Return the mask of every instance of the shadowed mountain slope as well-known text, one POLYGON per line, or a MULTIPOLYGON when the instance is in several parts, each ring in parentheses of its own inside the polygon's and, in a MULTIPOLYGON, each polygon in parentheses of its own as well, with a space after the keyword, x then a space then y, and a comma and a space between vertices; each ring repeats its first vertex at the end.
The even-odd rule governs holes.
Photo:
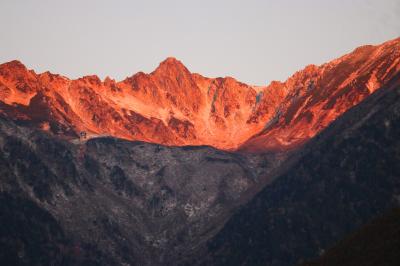
MULTIPOLYGON (((69 254, 62 253, 60 245, 67 243, 67 251, 76 249, 83 254, 106 254, 118 265, 174 265, 188 256, 219 230, 231 213, 242 201, 243 196, 253 193, 253 187, 263 185, 266 174, 283 162, 279 155, 247 156, 220 151, 206 146, 169 147, 141 142, 133 142, 112 138, 97 138, 75 144, 53 135, 25 127, 17 126, 11 121, 0 118, 0 194, 5 205, 1 212, 1 225, 6 230, 1 231, 0 239, 11 240, 7 250, 14 249, 14 253, 6 254, 18 261, 18 254, 26 254, 27 264, 37 261, 28 250, 37 244, 46 259, 56 262, 69 254), (33 226, 31 231, 27 230, 19 232, 12 224, 16 221, 26 227, 33 226), (32 204, 32 210, 23 215, 23 208, 32 204), (12 195, 17 199, 7 202, 8 195, 12 195), (53 249, 55 253, 43 250, 47 246, 53 249), (7 228, 13 228, 12 233, 8 232, 7 228), (11 204, 20 205, 15 209, 11 204), (39 239, 36 234, 44 234, 39 239)), ((107 261, 99 257, 98 263, 109 265, 107 261)), ((83 262, 87 255, 82 255, 83 262)))

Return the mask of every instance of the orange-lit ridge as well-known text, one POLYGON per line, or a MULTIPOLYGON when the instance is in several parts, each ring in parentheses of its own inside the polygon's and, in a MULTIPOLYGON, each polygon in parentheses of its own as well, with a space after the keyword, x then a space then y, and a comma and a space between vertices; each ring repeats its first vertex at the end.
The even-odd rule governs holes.
POLYGON ((375 46, 363 46, 342 57, 320 66, 311 65, 296 73, 285 82, 274 82, 264 87, 246 85, 232 78, 208 78, 191 72, 179 61, 173 58, 169 58, 162 62, 156 70, 149 74, 140 72, 122 81, 117 82, 109 78, 102 81, 96 76, 87 76, 74 80, 48 72, 37 74, 32 70, 28 70, 21 62, 13 61, 0 65, 0 116, 7 117, 22 124, 27 124, 69 138, 77 138, 80 131, 86 131, 89 138, 100 135, 108 135, 131 140, 138 140, 169 145, 210 145, 220 149, 259 152, 272 149, 280 149, 295 146, 314 136, 349 108, 355 105, 399 73, 400 67, 400 38, 375 46))

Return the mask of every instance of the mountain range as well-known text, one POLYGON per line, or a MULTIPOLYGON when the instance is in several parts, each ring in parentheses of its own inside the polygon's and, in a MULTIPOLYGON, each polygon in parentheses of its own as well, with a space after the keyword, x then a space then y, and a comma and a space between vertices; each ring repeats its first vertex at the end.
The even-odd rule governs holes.
MULTIPOLYGON (((0 262, 5 265, 269 265, 280 266, 315 263, 344 255, 338 251, 325 251, 372 219, 400 206, 400 38, 378 45, 366 45, 323 65, 309 65, 283 82, 275 81, 267 86, 248 85, 231 78, 208 78, 191 72, 176 58, 168 58, 149 74, 140 72, 119 82, 107 77, 103 82, 96 76, 87 76, 74 80, 48 72, 38 74, 17 61, 0 64, 0 262)), ((386 249, 380 249, 375 261, 382 259, 386 249)), ((354 265, 363 257, 356 253, 354 265)), ((389 256, 396 258, 390 249, 389 256)))
POLYGON ((89 137, 106 135, 131 140, 136 140, 172 146, 197 145, 206 145, 225 150, 239 150, 251 152, 261 152, 266 149, 287 149, 303 143, 314 136, 347 110, 361 101, 395 76, 399 69, 400 40, 396 39, 377 46, 363 46, 342 57, 320 66, 310 65, 297 72, 285 82, 274 81, 269 86, 261 87, 247 85, 230 77, 222 78, 208 78, 197 74, 193 74, 179 61, 173 58, 169 58, 162 62, 156 70, 149 74, 140 72, 119 82, 106 78, 103 82, 96 76, 87 76, 74 80, 48 72, 37 74, 18 61, 14 61, 0 65, 0 75, 1 115, 27 125, 71 138, 77 137, 84 130, 89 137))

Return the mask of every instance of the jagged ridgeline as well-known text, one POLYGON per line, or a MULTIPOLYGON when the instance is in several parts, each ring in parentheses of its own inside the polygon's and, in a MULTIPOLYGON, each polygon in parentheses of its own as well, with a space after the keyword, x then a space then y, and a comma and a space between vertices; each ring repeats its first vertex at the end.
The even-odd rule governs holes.
POLYGON ((399 72, 400 38, 375 46, 363 46, 344 56, 320 66, 311 65, 296 73, 285 82, 273 82, 267 86, 255 86, 244 84, 230 77, 222 78, 208 78, 191 72, 179 61, 174 58, 169 58, 162 62, 156 70, 149 74, 140 72, 119 82, 106 78, 103 82, 96 76, 87 76, 74 80, 48 72, 38 74, 28 69, 20 62, 14 61, 0 65, 0 115, 11 119, 17 122, 70 138, 78 138, 81 132, 86 132, 88 138, 107 135, 130 140, 137 140, 166 145, 208 145, 224 150, 239 150, 243 152, 258 153, 268 150, 285 150, 299 146, 317 134, 339 116, 385 84, 399 72))

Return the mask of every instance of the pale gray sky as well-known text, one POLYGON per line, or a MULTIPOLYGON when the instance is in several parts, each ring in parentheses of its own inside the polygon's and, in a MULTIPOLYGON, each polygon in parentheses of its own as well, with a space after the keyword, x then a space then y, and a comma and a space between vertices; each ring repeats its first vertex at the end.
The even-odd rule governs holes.
POLYGON ((166 57, 173 56, 181 60, 191 71, 212 77, 221 76, 232 76, 246 83, 263 85, 272 80, 284 80, 294 72, 311 63, 320 64, 348 52, 361 44, 375 44, 400 36, 400 0, 227 0, 148 0, 144 1, 112 0, 70 0, 66 1, 50 0, 0 0, 0 63, 17 59, 39 72, 47 70, 74 78, 89 74, 98 74, 102 79, 107 75, 120 80, 139 71, 150 72, 166 57))

